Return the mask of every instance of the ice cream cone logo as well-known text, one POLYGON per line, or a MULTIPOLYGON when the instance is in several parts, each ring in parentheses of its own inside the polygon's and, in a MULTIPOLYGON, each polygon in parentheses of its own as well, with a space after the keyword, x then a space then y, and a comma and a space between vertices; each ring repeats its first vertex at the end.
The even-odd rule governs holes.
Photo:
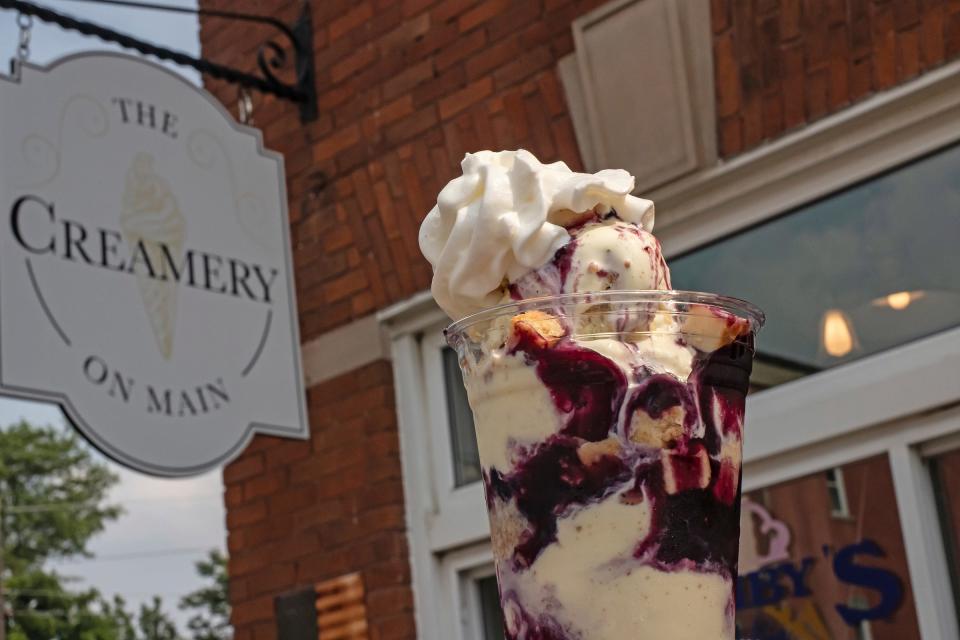
MULTIPOLYGON (((179 208, 168 182, 154 172, 154 157, 147 153, 138 153, 127 170, 120 222, 122 231, 129 246, 134 247, 141 243, 151 265, 163 264, 165 248, 171 256, 182 256, 185 233, 185 219, 179 208)), ((171 278, 157 278, 141 270, 136 273, 136 280, 158 349, 165 359, 170 359, 173 350, 177 302, 177 282, 171 278)))
POLYGON ((762 505, 744 497, 742 501, 741 514, 741 532, 739 570, 741 575, 756 571, 768 565, 790 559, 791 533, 786 523, 777 519, 762 505), (766 547, 765 553, 761 547, 766 547), (755 530, 755 523, 759 526, 755 530))

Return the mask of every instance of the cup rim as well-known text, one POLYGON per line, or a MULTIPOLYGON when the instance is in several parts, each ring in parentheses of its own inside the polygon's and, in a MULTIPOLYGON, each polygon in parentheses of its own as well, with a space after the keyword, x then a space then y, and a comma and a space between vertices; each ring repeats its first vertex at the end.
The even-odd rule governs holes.
POLYGON ((765 322, 765 314, 759 307, 747 301, 734 297, 712 293, 678 290, 606 290, 608 291, 572 293, 529 298, 499 305, 466 316, 452 323, 443 332, 448 336, 462 333, 472 325, 504 315, 515 315, 521 312, 566 305, 639 302, 658 303, 670 305, 699 305, 715 307, 748 320, 754 333, 758 332, 765 322))

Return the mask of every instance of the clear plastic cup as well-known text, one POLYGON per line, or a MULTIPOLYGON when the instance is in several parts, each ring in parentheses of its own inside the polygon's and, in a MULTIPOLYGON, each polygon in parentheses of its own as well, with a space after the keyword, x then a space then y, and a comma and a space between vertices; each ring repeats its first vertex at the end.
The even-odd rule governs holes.
POLYGON ((507 640, 733 640, 739 523, 743 414, 754 352, 754 338, 765 318, 760 310, 744 301, 710 294, 675 291, 610 291, 531 299, 493 308, 455 322, 445 331, 449 343, 457 352, 474 416, 507 640))

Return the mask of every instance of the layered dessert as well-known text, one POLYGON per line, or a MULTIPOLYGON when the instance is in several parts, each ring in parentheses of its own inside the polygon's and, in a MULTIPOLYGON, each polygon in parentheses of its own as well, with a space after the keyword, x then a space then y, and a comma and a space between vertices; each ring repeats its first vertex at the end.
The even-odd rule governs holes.
POLYGON ((544 164, 522 150, 468 154, 462 162, 463 174, 443 188, 420 230, 420 247, 435 269, 432 290, 439 305, 456 320, 447 337, 458 352, 476 428, 507 640, 716 640, 734 637, 743 409, 753 351, 753 335, 763 316, 740 300, 670 291, 670 274, 653 231, 654 206, 652 202, 632 196, 634 178, 621 169, 589 174, 572 172, 563 162, 544 164))

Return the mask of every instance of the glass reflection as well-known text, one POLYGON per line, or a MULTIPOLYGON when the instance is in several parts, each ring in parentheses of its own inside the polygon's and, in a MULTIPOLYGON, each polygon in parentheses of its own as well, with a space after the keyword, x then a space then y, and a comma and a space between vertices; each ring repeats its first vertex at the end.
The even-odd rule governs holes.
POLYGON ((740 570, 737 587, 738 638, 753 640, 844 640, 869 637, 874 640, 901 640, 920 637, 890 468, 885 456, 881 455, 744 494, 741 519, 740 570))
POLYGON ((456 353, 451 348, 444 348, 442 356, 443 360, 444 379, 447 403, 455 487, 460 487, 480 480, 481 476, 478 448, 474 429, 473 416, 468 401, 456 353))
POLYGON ((744 298, 763 308, 769 318, 760 343, 761 353, 754 378, 760 387, 772 386, 960 325, 960 147, 952 147, 874 178, 741 233, 670 261, 674 287, 722 293, 744 298))

